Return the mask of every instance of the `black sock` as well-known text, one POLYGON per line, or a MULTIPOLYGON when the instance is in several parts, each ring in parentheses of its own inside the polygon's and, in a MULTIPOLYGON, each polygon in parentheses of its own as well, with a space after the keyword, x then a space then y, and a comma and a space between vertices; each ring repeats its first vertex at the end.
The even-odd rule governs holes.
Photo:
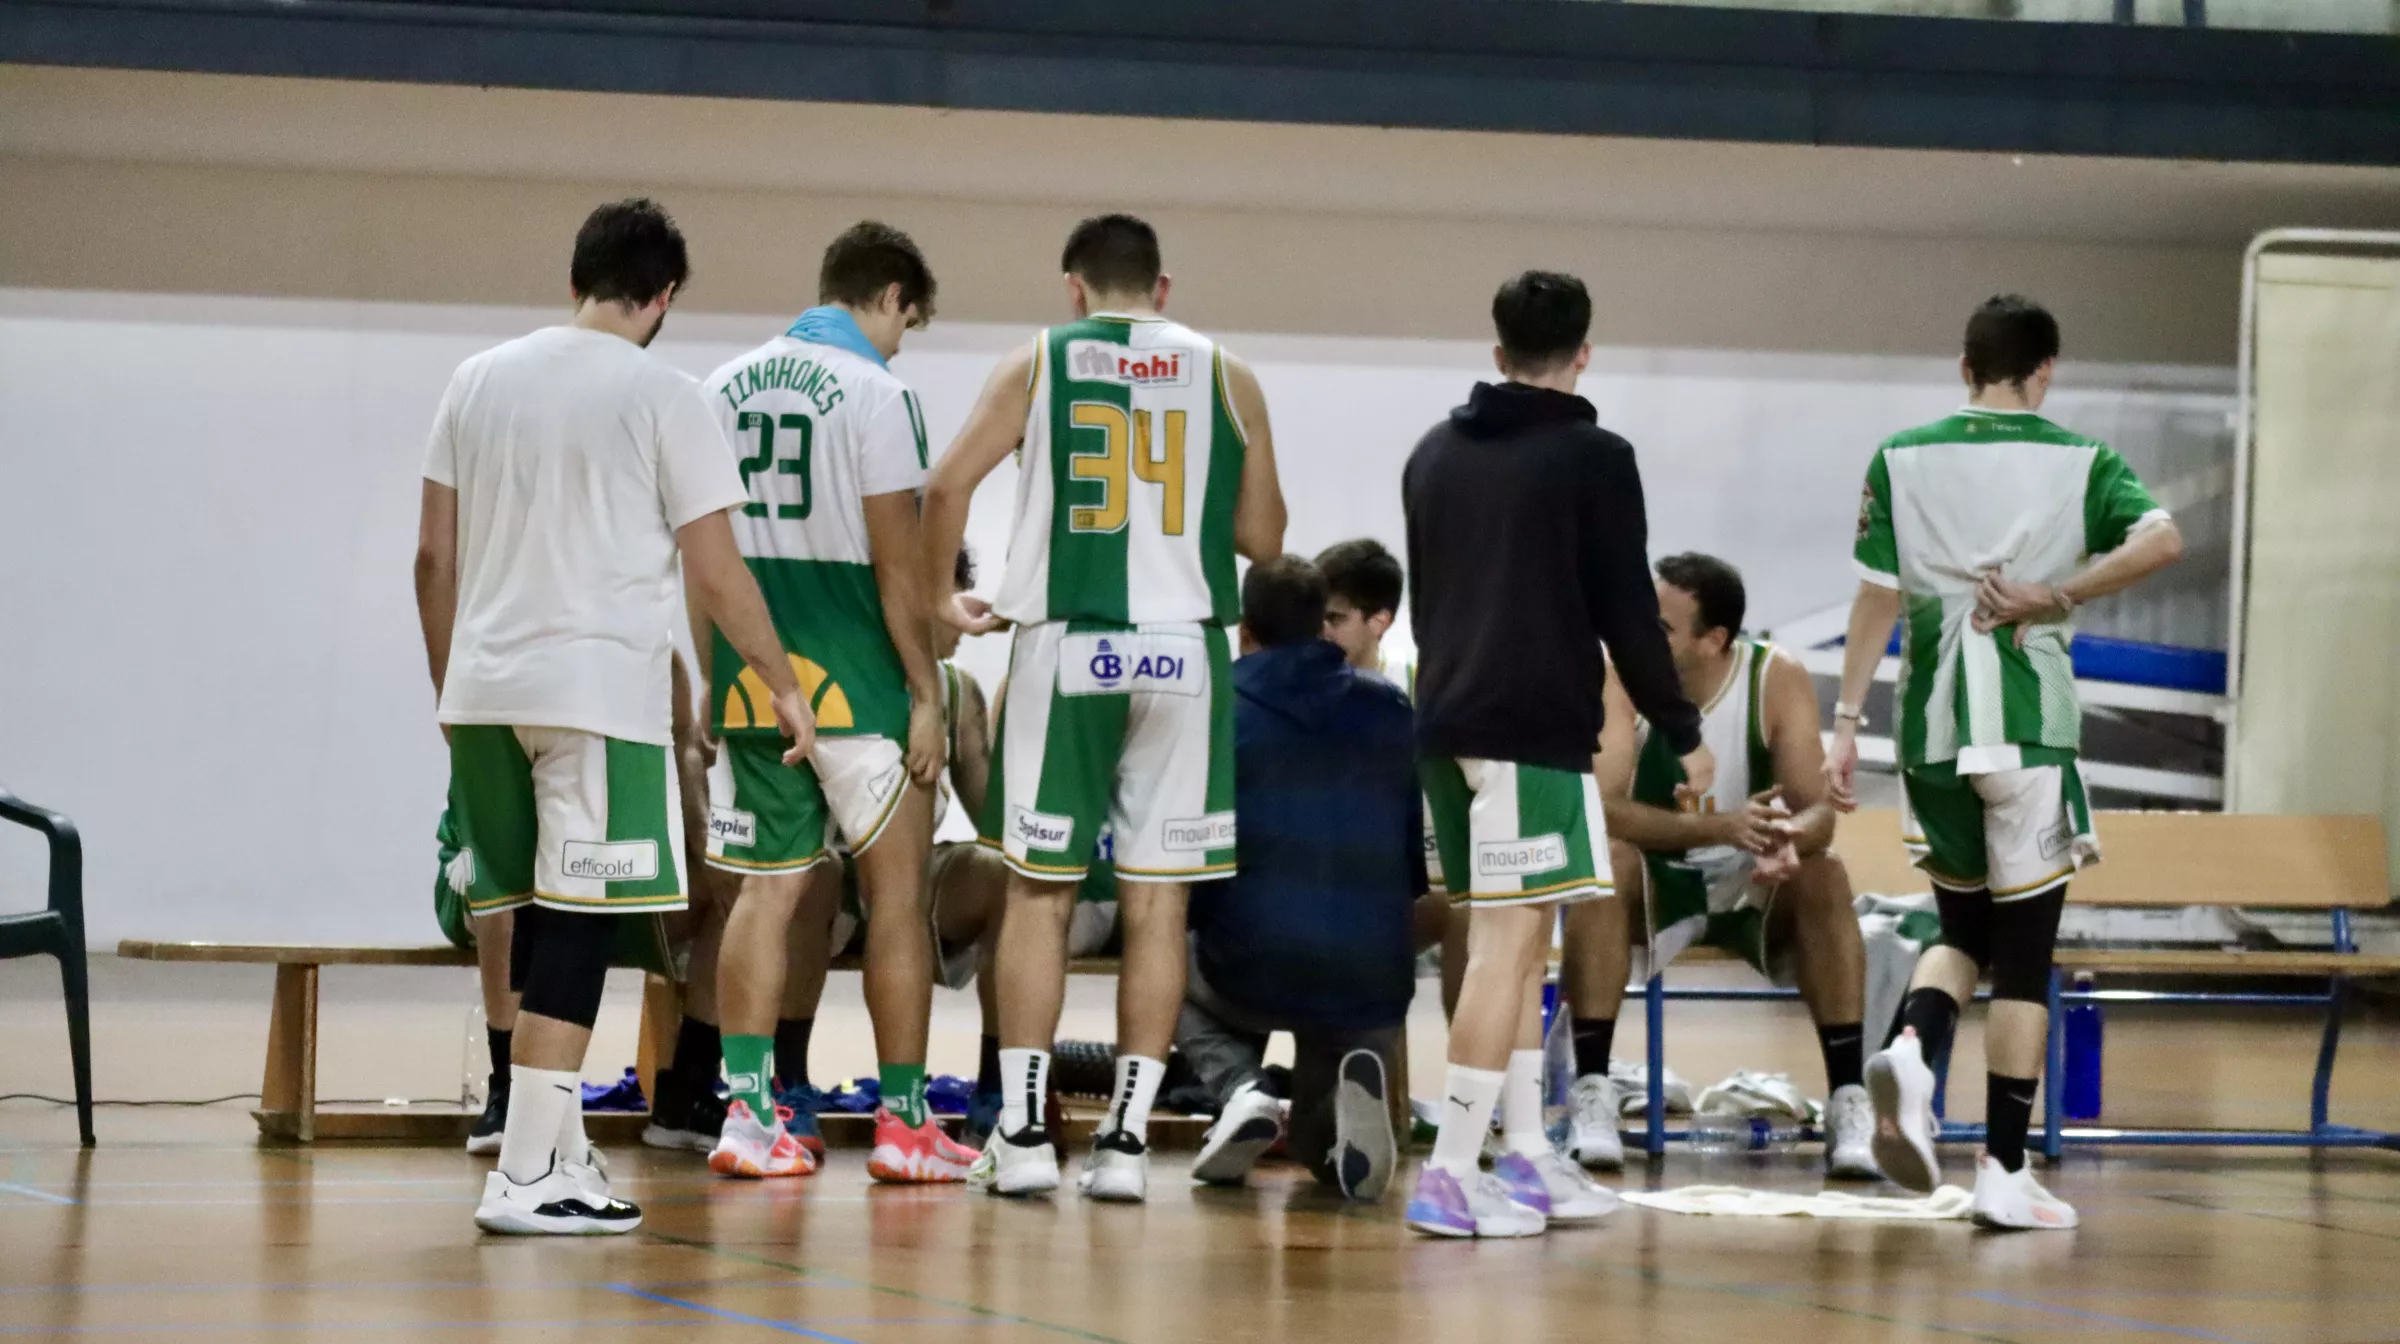
POLYGON ((808 1049, 814 1022, 813 1018, 779 1019, 774 1032, 774 1054, 776 1075, 788 1088, 803 1088, 810 1086, 808 1071, 808 1049))
POLYGON ((512 1078, 511 1059, 513 1031, 492 1028, 487 1025, 487 1047, 491 1067, 490 1090, 495 1093, 506 1091, 512 1078))
POLYGON ((996 1035, 985 1034, 981 1036, 976 1091, 980 1094, 995 1094, 1001 1091, 999 1039, 996 1035))
POLYGON ((1921 987, 1910 991, 1903 1003, 1901 1022, 1916 1031, 1926 1064, 1936 1067, 1949 1050, 1960 1011, 1959 1002, 1940 988, 1921 987))
POLYGON ((2007 1171, 2014 1173, 2024 1167, 2026 1138, 2038 1080, 2029 1078, 2017 1078, 1994 1073, 1988 1075, 1986 1108, 1987 1150, 2007 1171))
POLYGON ((1575 1072, 1578 1077, 1596 1075, 1607 1076, 1616 1022, 1615 1018, 1594 1018, 1572 1017, 1570 1023, 1575 1061, 1575 1072))
POLYGON ((722 1066, 722 1039, 719 1027, 687 1015, 681 1021, 670 1072, 677 1085, 693 1097, 712 1090, 722 1066))
POLYGON ((1862 1023, 1819 1025, 1817 1029, 1827 1080, 1828 1092, 1863 1083, 1864 1040, 1862 1023))

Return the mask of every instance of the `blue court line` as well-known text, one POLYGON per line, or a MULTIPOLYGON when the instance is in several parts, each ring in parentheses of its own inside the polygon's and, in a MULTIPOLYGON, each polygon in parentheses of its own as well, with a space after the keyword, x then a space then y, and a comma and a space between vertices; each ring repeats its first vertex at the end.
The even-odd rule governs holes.
POLYGON ((813 1330, 791 1322, 777 1321, 641 1290, 630 1284, 605 1285, 613 1292, 717 1318, 773 1330, 780 1333, 816 1339, 831 1344, 859 1344, 846 1337, 813 1330))
POLYGON ((1964 1294, 1967 1298, 2011 1307, 2067 1317, 2114 1327, 2179 1336, 2219 1344, 2257 1344, 2247 1339, 2132 1317, 2093 1312, 2053 1305, 1998 1292, 1979 1291, 1964 1294))
POLYGON ((0 1192, 22 1195, 33 1199, 61 1205, 77 1205, 80 1201, 70 1197, 55 1194, 24 1185, 7 1182, 0 1182, 0 1192))

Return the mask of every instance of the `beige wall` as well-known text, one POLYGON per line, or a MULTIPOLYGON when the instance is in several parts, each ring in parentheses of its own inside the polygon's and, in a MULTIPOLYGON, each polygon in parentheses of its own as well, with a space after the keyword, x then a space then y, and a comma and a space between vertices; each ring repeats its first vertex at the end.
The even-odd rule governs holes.
MULTIPOLYGON (((2010 288, 2039 296, 2061 313, 2072 358, 2229 365, 2236 321, 2238 246, 1760 231, 1171 206, 1144 210, 1160 226, 1179 287, 1176 311, 1198 325, 1245 331, 1484 339, 1490 289, 1511 270, 1538 264, 1582 273, 1600 302, 1593 340, 1606 345, 1836 353, 1940 354, 1954 348, 1963 314, 1986 294, 2010 288)), ((563 292, 567 242, 584 211, 601 198, 653 190, 680 216, 693 240, 698 278, 689 303, 705 311, 775 311, 806 301, 820 244, 846 222, 874 214, 913 231, 943 276, 942 312, 959 319, 1033 324, 1057 315, 1056 250, 1072 220, 1104 203, 1068 200, 1046 205, 939 198, 738 191, 627 180, 578 182, 0 156, 0 286, 510 304, 557 302, 563 292)))

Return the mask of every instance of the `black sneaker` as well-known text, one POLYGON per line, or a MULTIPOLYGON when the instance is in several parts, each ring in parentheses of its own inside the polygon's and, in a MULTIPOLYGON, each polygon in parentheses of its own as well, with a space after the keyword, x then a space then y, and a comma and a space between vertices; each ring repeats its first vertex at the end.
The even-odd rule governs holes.
POLYGON ((720 1137, 728 1106, 728 1098, 702 1093, 677 1107, 667 1101, 669 1108, 656 1111, 642 1133, 641 1142, 647 1147, 712 1153, 720 1137))
POLYGON ((506 1087, 495 1087, 490 1092, 486 1106, 471 1128, 465 1147, 468 1153, 474 1155, 495 1155, 501 1150, 510 1093, 506 1087))
POLYGON ((555 1162, 537 1181, 519 1186, 497 1170, 490 1172, 475 1217, 476 1225, 488 1232, 518 1235, 621 1235, 639 1227, 643 1218, 640 1209, 607 1193, 606 1182, 590 1168, 555 1162))

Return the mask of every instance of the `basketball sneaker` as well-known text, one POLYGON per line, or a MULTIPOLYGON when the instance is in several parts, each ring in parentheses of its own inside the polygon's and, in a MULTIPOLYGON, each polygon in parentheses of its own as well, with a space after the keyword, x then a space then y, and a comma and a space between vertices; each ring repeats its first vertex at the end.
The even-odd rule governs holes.
POLYGON ((500 1151, 508 1106, 509 1092, 505 1086, 492 1087, 486 1106, 471 1128, 465 1147, 468 1154, 475 1155, 495 1155, 500 1151))
POLYGON ((718 1142, 729 1107, 728 1099, 705 1093, 678 1106, 671 1098, 662 1101, 662 1109, 655 1112, 640 1136, 642 1145, 659 1149, 713 1152, 718 1142))
POLYGON ((971 1096, 962 1129, 962 1142, 979 1149, 997 1127, 1003 1104, 1003 1095, 997 1091, 978 1091, 971 1096))
POLYGON ((1852 1084, 1836 1089, 1826 1104, 1824 1118, 1825 1157, 1828 1176, 1838 1180, 1875 1181, 1882 1177, 1872 1152, 1875 1127, 1874 1105, 1863 1086, 1852 1084))
POLYGON ((817 1171, 817 1159, 788 1132, 783 1118, 790 1114, 778 1106, 773 1126, 761 1125, 743 1099, 730 1100, 720 1135, 707 1161, 711 1170, 720 1176, 753 1179, 805 1176, 817 1171))
POLYGON ((1428 1164, 1422 1171, 1404 1215, 1408 1227, 1435 1236, 1501 1238, 1535 1236, 1546 1230, 1546 1215, 1515 1200, 1506 1181, 1492 1173, 1476 1172, 1464 1183, 1448 1171, 1428 1164))
POLYGON ((785 1128, 811 1156, 821 1162, 826 1151, 817 1115, 828 1108, 830 1095, 808 1084, 786 1087, 778 1083, 772 1092, 780 1114, 785 1115, 785 1128))
POLYGON ((1595 1221, 1617 1211, 1622 1205, 1616 1194, 1597 1183, 1548 1146, 1532 1157, 1511 1152, 1498 1161, 1493 1173, 1505 1183, 1516 1201, 1543 1213, 1550 1221, 1562 1223, 1595 1221))
POLYGON ((874 1147, 868 1161, 868 1172, 874 1180, 891 1183, 956 1183, 964 1180, 979 1154, 953 1141, 930 1116, 921 1126, 911 1128, 887 1110, 879 1107, 875 1115, 874 1147))
POLYGON ((1902 1187, 1921 1194, 1933 1193, 1940 1181, 1934 1142, 1937 1122, 1931 1106, 1936 1080, 1923 1057, 1921 1044, 1913 1028, 1905 1028, 1895 1042, 1869 1059, 1864 1074, 1874 1113, 1871 1156, 1884 1175, 1902 1187))
POLYGON ((1218 1117, 1205 1136, 1192 1170, 1194 1180, 1200 1184, 1239 1186, 1262 1155, 1283 1135, 1282 1104, 1253 1081, 1241 1083, 1222 1106, 1218 1117))
POLYGON ((1098 1136, 1079 1176, 1077 1189, 1089 1199, 1112 1202, 1142 1202, 1146 1196, 1147 1150, 1143 1140, 1122 1129, 1115 1129, 1098 1136))
POLYGON ((1382 1058, 1371 1050, 1359 1049, 1348 1052, 1340 1061, 1335 1099, 1335 1144, 1330 1156, 1337 1184, 1346 1198, 1369 1203, 1380 1199, 1397 1164, 1398 1150, 1387 1099, 1382 1058))
POLYGON ((1059 1161, 1048 1130, 1030 1125, 1010 1135, 996 1130, 987 1140, 966 1178, 969 1184, 997 1196, 1032 1196, 1053 1194, 1060 1182, 1059 1161))
POLYGON ((1971 1208, 1974 1222, 1988 1228, 2016 1230, 2072 1230, 2080 1222, 2074 1208, 2051 1194, 2033 1178, 2030 1163, 2011 1174, 1989 1153, 1980 1154, 1971 1208))
POLYGON ((1588 1169, 1615 1172, 1623 1169, 1624 1151, 1621 1131, 1622 1099, 1616 1084, 1605 1074, 1592 1074, 1577 1078, 1570 1088, 1571 1128, 1568 1150, 1578 1163, 1588 1169))
POLYGON ((489 1172, 474 1222, 486 1232, 510 1235, 620 1235, 637 1229, 643 1220, 640 1209, 607 1193, 606 1179, 587 1165, 558 1163, 555 1158, 549 1170, 535 1182, 519 1185, 497 1170, 489 1172))

